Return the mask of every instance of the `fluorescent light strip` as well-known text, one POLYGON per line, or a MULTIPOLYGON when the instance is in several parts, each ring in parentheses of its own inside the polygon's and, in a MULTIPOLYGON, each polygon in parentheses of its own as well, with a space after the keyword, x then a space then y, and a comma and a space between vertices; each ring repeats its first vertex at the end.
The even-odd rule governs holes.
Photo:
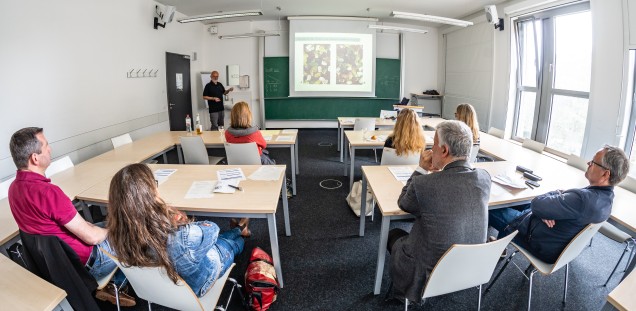
POLYGON ((378 18, 363 17, 347 16, 288 16, 287 19, 290 20, 345 20, 364 21, 377 22, 378 18))
POLYGON ((238 17, 254 16, 258 16, 263 15, 262 10, 250 10, 248 11, 238 11, 204 15, 194 16, 178 19, 178 22, 182 23, 186 23, 199 21, 219 19, 238 17))
POLYGON ((281 35, 277 33, 245 33, 245 34, 225 35, 223 35, 219 36, 219 39, 232 39, 241 38, 260 37, 279 36, 281 35))
POLYGON ((381 25, 376 25, 372 24, 367 27, 371 29, 388 30, 401 31, 405 32, 420 33, 425 34, 429 32, 426 30, 412 28, 408 28, 395 26, 381 25))
POLYGON ((469 26, 473 25, 473 22, 443 17, 428 15, 413 13, 405 12, 393 11, 391 15, 395 18, 409 19, 414 20, 426 21, 431 22, 447 24, 463 27, 469 26))

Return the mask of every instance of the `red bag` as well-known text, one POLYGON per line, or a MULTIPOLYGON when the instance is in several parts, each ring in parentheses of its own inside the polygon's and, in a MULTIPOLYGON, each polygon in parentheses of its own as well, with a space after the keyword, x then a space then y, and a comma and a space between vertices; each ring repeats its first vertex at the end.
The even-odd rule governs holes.
POLYGON ((256 246, 252 252, 249 265, 245 274, 245 289, 247 293, 247 301, 251 310, 260 311, 266 311, 275 300, 280 289, 272 259, 267 253, 256 246))

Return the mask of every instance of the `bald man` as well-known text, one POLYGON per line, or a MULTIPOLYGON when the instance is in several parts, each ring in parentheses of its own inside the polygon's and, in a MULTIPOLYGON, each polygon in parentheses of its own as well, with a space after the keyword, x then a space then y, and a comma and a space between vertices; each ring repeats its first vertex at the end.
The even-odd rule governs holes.
POLYGON ((210 115, 211 125, 211 130, 218 130, 219 126, 224 126, 224 105, 223 100, 225 94, 226 96, 229 92, 233 91, 233 86, 226 90, 222 84, 218 81, 219 77, 219 73, 217 71, 213 71, 210 76, 211 80, 204 88, 203 97, 204 100, 207 100, 210 115))

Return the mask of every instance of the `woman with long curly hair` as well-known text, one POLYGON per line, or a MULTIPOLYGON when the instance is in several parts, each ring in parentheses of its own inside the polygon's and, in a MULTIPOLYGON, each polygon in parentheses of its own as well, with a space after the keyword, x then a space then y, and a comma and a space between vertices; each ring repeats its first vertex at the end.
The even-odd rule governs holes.
POLYGON ((479 130, 479 125, 477 115, 474 107, 469 104, 465 103, 457 106, 455 116, 457 121, 461 121, 468 125, 471 130, 473 134, 473 143, 478 145, 480 141, 479 130))
POLYGON ((411 154, 414 153, 420 153, 426 145, 425 136, 417 115, 412 109, 402 109, 398 115, 392 135, 391 133, 385 142, 384 147, 394 148, 398 156, 411 154))
POLYGON ((234 257, 242 252, 244 244, 240 227, 219 234, 220 230, 215 223, 208 221, 195 222, 187 218, 183 213, 168 205, 160 198, 153 174, 146 164, 131 164, 117 172, 110 183, 107 223, 110 244, 120 262, 126 265, 163 267, 172 281, 176 284, 179 276, 190 286, 197 296, 203 296, 218 277, 224 274, 234 261, 234 257))

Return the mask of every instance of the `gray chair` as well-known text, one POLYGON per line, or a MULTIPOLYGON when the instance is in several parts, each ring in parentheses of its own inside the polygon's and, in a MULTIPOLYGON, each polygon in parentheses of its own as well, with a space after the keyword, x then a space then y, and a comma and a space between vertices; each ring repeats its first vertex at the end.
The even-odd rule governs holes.
POLYGON ((586 161, 582 158, 576 155, 572 154, 569 154, 567 158, 567 164, 583 171, 586 171, 588 166, 586 161))
POLYGON ((380 164, 383 165, 414 165, 419 163, 420 153, 411 153, 404 155, 398 156, 394 148, 384 147, 382 156, 380 164))
MULTIPOLYGON (((422 299, 441 295, 475 287, 479 287, 478 310, 480 310, 482 285, 488 283, 500 258, 501 254, 509 243, 516 235, 519 231, 516 231, 503 238, 489 243, 469 245, 453 244, 438 261, 431 273, 424 288, 422 299)), ((408 310, 408 299, 405 299, 405 310, 408 310)))
POLYGON ((8 197, 8 190, 11 184, 15 179, 15 176, 12 177, 0 183, 0 200, 8 197))
POLYGON ((559 256, 554 264, 549 264, 544 262, 533 255, 527 250, 513 242, 511 243, 517 250, 510 255, 501 269, 486 290, 487 293, 511 261, 517 252, 521 252, 529 261, 530 265, 525 271, 524 275, 529 281, 528 302, 527 309, 530 310, 531 305, 533 277, 536 272, 540 272, 544 275, 548 275, 552 274, 565 266, 565 280, 563 296, 563 303, 566 303, 567 293, 568 273, 569 263, 577 257, 587 245, 592 238, 599 230, 602 226, 602 223, 588 225, 584 228, 572 239, 559 256))
POLYGON ((50 178, 52 176, 58 173, 74 166, 73 162, 72 161, 68 155, 64 157, 56 160, 52 162, 48 168, 46 170, 46 176, 50 178))
POLYGON ((488 134, 492 135, 493 136, 497 137, 501 139, 504 139, 505 135, 505 133, 503 130, 493 127, 492 127, 488 130, 488 134))
POLYGON ((123 145, 127 144, 132 143, 132 139, 129 133, 128 133, 115 137, 111 138, 111 143, 112 141, 113 148, 117 148, 123 145))
POLYGON ((241 144, 226 143, 224 144, 228 165, 261 165, 260 155, 258 151, 258 148, 255 142, 251 142, 249 143, 239 143, 241 144))
POLYGON ((126 276, 138 297, 147 301, 149 310, 152 310, 151 305, 153 303, 179 310, 225 310, 225 307, 216 307, 226 281, 229 280, 234 284, 227 302, 228 306, 232 295, 235 288, 239 286, 234 279, 229 278, 229 274, 236 264, 233 263, 227 271, 217 279, 207 293, 201 297, 197 297, 190 287, 183 279, 179 278, 176 285, 168 276, 162 267, 144 267, 130 266, 123 264, 115 257, 104 250, 105 249, 99 249, 113 260, 126 276))
MULTIPOLYGON (((625 269, 627 269, 627 267, 633 257, 635 249, 636 241, 633 237, 608 222, 604 222, 598 232, 609 238, 619 243, 625 243, 625 247, 621 255, 616 264, 603 286, 606 287, 609 281, 616 271, 625 254, 628 252, 630 253, 626 262, 625 269), (631 247, 631 251, 629 251, 630 245, 631 247)), ((625 270, 621 271, 625 273, 625 270)), ((591 247, 591 240, 590 245, 591 247)))
POLYGON ((542 153, 545 148, 545 144, 529 139, 525 139, 522 144, 522 147, 525 148, 529 149, 538 153, 542 153))
MULTIPOLYGON (((375 127, 376 121, 374 118, 356 118, 355 121, 353 130, 356 131, 375 131, 375 127)), ((376 149, 375 148, 373 149, 375 158, 375 162, 378 162, 376 149)))
POLYGON ((180 137, 180 142, 183 153, 184 163, 187 164, 203 164, 207 165, 209 164, 214 165, 221 161, 224 158, 220 157, 208 156, 206 147, 201 137, 199 136, 188 136, 186 137, 180 137))
POLYGON ((477 159, 478 154, 480 149, 480 145, 478 144, 473 144, 473 147, 472 145, 471 150, 468 161, 470 163, 475 163, 477 159))

